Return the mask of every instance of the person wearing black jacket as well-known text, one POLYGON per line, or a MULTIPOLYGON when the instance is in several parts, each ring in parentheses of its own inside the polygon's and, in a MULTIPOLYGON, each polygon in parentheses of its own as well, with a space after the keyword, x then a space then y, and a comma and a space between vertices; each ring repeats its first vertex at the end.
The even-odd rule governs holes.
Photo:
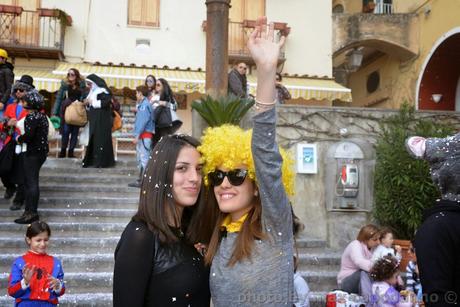
POLYGON ((211 232, 212 220, 208 225, 202 221, 202 215, 206 205, 201 162, 201 156, 196 148, 199 144, 198 140, 186 135, 166 135, 156 145, 147 166, 142 184, 138 210, 123 232, 115 251, 115 260, 113 282, 113 307, 182 306, 194 306, 205 307, 210 305, 209 268, 204 265, 203 257, 193 245, 198 242, 208 243, 211 232))
POLYGON ((11 94, 11 89, 14 82, 14 72, 13 74, 14 67, 11 63, 7 62, 8 55, 5 49, 0 49, 0 110, 4 109, 11 94))
POLYGON ((445 138, 431 138, 413 137, 408 139, 407 144, 410 153, 429 162, 433 181, 439 188, 441 193, 441 198, 436 201, 434 206, 426 210, 423 215, 423 223, 417 231, 415 239, 415 248, 425 304, 427 306, 452 306, 460 304, 460 132, 453 136, 445 138))
POLYGON ((49 126, 47 118, 45 114, 41 112, 44 106, 44 98, 35 89, 26 93, 23 98, 25 103, 24 108, 28 110, 28 114, 25 118, 24 123, 24 133, 18 136, 16 140, 18 144, 26 144, 27 147, 24 159, 24 180, 25 202, 25 210, 22 216, 13 222, 20 224, 29 224, 39 219, 38 212, 37 212, 40 193, 39 190, 39 174, 41 167, 46 160, 49 149, 48 144, 48 132, 49 126))

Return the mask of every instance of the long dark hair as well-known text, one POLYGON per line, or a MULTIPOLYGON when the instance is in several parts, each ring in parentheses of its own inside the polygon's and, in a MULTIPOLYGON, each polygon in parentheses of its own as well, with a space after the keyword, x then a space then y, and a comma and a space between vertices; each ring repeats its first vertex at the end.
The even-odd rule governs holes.
POLYGON ((150 74, 146 76, 145 80, 144 85, 148 87, 149 91, 150 92, 155 90, 156 79, 154 75, 150 74), (153 84, 150 86, 148 85, 147 80, 148 78, 152 78, 153 80, 153 84))
POLYGON ((168 82, 163 78, 159 78, 158 81, 160 81, 162 84, 163 89, 162 90, 160 94, 160 100, 162 101, 166 101, 172 103, 176 102, 175 101, 173 92, 168 82))
POLYGON ((67 71, 73 71, 75 75, 75 79, 74 83, 71 83, 67 75, 66 79, 66 82, 74 88, 79 87, 83 80, 80 73, 78 69, 74 68, 71 68, 67 71))
MULTIPOLYGON (((254 196, 254 206, 250 209, 246 218, 237 236, 232 254, 227 264, 228 266, 232 266, 238 262, 246 259, 250 259, 255 240, 261 240, 266 238, 266 234, 263 232, 262 225, 262 204, 259 196, 254 196)), ((218 249, 222 235, 221 225, 227 214, 220 211, 212 187, 210 187, 208 199, 208 205, 205 212, 205 216, 201 219, 203 220, 203 225, 209 221, 216 220, 215 224, 205 257, 205 263, 210 265, 218 249)))
POLYGON ((190 146, 195 148, 200 145, 199 141, 192 137, 187 135, 173 135, 169 136, 163 136, 153 149, 151 157, 147 165, 142 182, 138 212, 134 215, 133 220, 144 222, 152 232, 158 234, 159 238, 162 243, 170 243, 178 240, 176 232, 170 227, 180 227, 186 238, 190 243, 205 242, 209 240, 210 232, 208 229, 199 227, 200 222, 198 219, 203 213, 204 193, 203 188, 205 183, 202 183, 197 202, 194 206, 184 208, 182 216, 179 218, 173 197, 173 179, 177 160, 180 150, 185 147, 190 146), (175 225, 169 225, 168 222, 173 218, 175 225))

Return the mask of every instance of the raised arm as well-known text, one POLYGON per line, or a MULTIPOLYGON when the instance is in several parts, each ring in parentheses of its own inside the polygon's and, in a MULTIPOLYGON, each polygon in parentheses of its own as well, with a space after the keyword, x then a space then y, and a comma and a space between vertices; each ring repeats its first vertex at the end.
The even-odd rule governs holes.
POLYGON ((280 239, 285 240, 292 237, 292 216, 289 201, 283 185, 281 172, 282 160, 276 141, 276 137, 275 88, 274 84, 277 61, 280 49, 284 42, 284 36, 278 43, 274 41, 273 23, 266 27, 266 16, 258 19, 256 28, 251 35, 248 44, 249 49, 257 66, 257 83, 256 114, 254 118, 254 124, 252 140, 252 149, 256 172, 257 181, 262 204, 262 214, 265 221, 274 227, 280 239))

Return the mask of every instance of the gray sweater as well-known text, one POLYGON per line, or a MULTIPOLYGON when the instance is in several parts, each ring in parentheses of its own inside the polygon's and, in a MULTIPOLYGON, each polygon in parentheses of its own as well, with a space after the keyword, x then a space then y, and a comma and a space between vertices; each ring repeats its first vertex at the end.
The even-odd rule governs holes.
POLYGON ((222 240, 212 263, 210 278, 210 286, 213 303, 215 307, 244 306, 252 307, 259 306, 293 306, 293 242, 292 219, 290 204, 282 183, 281 168, 282 159, 275 140, 276 132, 276 110, 272 109, 254 116, 254 124, 252 142, 252 150, 255 166, 258 185, 262 203, 262 220, 267 239, 256 241, 252 252, 252 259, 238 262, 232 267, 226 266, 234 249, 234 244, 238 233, 229 233, 222 240))

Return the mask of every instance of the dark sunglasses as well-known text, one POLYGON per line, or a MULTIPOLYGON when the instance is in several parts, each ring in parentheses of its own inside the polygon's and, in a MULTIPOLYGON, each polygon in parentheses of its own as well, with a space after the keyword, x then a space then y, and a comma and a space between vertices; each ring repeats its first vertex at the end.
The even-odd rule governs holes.
POLYGON ((229 182, 234 186, 238 186, 242 184, 245 180, 247 176, 248 172, 247 170, 238 169, 234 169, 227 172, 226 172, 219 170, 209 173, 208 177, 212 186, 217 186, 221 185, 225 177, 227 177, 229 182))
POLYGON ((72 73, 68 73, 67 76, 76 76, 76 74, 72 73))
POLYGON ((15 89, 15 92, 23 92, 26 90, 22 89, 15 89))

